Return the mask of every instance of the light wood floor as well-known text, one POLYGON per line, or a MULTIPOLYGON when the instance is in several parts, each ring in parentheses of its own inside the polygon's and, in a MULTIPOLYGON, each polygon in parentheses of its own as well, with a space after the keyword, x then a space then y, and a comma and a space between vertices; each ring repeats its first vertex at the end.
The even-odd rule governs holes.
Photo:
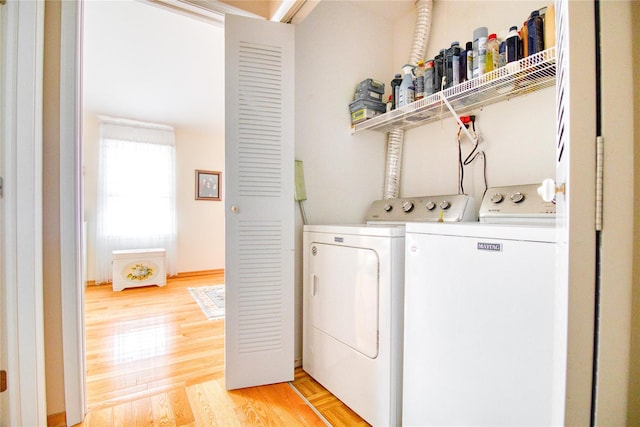
MULTIPOLYGON (((225 391, 223 371, 224 363, 223 337, 224 321, 208 321, 189 293, 187 287, 224 283, 223 273, 170 279, 166 287, 147 287, 113 292, 110 286, 92 286, 87 289, 85 303, 88 413, 80 427, 153 425, 172 426, 246 426, 251 425, 286 426, 321 426, 326 425, 288 383, 225 391)), ((296 369, 294 385, 333 426, 367 425, 364 421, 300 369, 296 369)))

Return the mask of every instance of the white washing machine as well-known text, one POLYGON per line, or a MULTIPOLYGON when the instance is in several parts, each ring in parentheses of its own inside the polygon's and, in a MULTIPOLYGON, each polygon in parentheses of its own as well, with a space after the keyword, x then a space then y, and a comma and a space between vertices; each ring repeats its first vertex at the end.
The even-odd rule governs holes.
POLYGON ((554 425, 563 423, 565 370, 563 358, 566 348, 566 290, 557 288, 555 278, 555 209, 538 198, 533 185, 488 190, 480 208, 481 224, 406 224, 405 309, 403 423, 407 426, 440 426, 455 425, 478 426, 554 425), (500 223, 502 214, 509 225, 500 223))
POLYGON ((368 223, 360 225, 309 225, 304 227, 303 308, 303 369, 332 393, 369 423, 375 426, 400 425, 401 421, 405 229, 404 224, 410 221, 458 221, 475 219, 472 199, 463 195, 454 195, 375 201, 366 215, 368 223))

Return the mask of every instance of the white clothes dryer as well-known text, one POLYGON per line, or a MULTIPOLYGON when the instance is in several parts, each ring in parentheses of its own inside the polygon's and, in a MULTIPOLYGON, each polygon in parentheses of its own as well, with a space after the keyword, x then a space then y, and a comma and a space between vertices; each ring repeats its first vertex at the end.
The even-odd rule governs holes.
POLYGON ((400 416, 401 392, 402 345, 404 252, 404 226, 306 226, 304 234, 305 260, 303 356, 303 369, 338 398, 372 425, 395 425, 400 416))
POLYGON ((368 223, 359 225, 308 225, 303 228, 303 369, 316 380, 369 423, 375 426, 401 425, 402 391, 402 357, 403 339, 405 223, 412 221, 457 221, 475 219, 472 198, 462 195, 454 195, 378 201, 373 203, 366 216, 368 223))

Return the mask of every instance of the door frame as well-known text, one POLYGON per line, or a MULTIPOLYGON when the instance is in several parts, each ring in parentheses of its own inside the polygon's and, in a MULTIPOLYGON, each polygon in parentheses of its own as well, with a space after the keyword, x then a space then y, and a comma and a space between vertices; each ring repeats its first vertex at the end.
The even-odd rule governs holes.
POLYGON ((74 425, 82 422, 86 409, 85 385, 86 381, 84 330, 84 283, 82 269, 83 250, 82 243, 82 165, 81 136, 82 108, 81 91, 82 79, 80 58, 82 53, 81 41, 83 1, 73 2, 63 1, 60 5, 61 9, 60 38, 60 139, 60 158, 59 162, 60 184, 59 196, 60 204, 60 277, 61 299, 62 343, 64 362, 65 413, 68 425, 74 425))
MULTIPOLYGON (((60 168, 60 260, 61 307, 64 363, 63 365, 66 420, 68 425, 74 425, 82 422, 86 409, 86 357, 84 343, 84 282, 82 271, 83 248, 82 243, 82 184, 81 146, 82 112, 82 52, 83 0, 60 2, 61 11, 60 40, 60 124, 59 128, 60 144, 60 168)), ((219 22, 225 11, 233 11, 248 16, 253 15, 225 5, 219 11, 194 9, 187 4, 175 3, 167 7, 178 9, 188 14, 196 14, 210 21, 219 22)), ((167 2, 160 0, 161 4, 167 2)))
MULTIPOLYGON (((585 326, 591 324, 593 319, 593 311, 589 309, 593 307, 593 293, 583 283, 593 283, 593 272, 585 272, 584 266, 580 260, 585 258, 576 257, 572 254, 571 259, 575 260, 571 267, 571 272, 576 274, 571 274, 570 288, 573 292, 570 301, 570 307, 572 311, 570 315, 570 329, 573 334, 571 334, 569 343, 568 378, 567 390, 576 392, 574 401, 567 402, 567 415, 581 414, 583 417, 585 408, 590 402, 590 378, 588 384, 581 380, 585 376, 583 375, 591 369, 591 355, 585 355, 583 352, 585 348, 589 346, 593 339, 592 333, 585 326)), ((586 184, 587 181, 592 182, 591 178, 591 174, 588 176, 582 176, 577 180, 589 189, 584 193, 582 188, 567 188, 573 192, 574 198, 572 202, 573 211, 573 215, 570 219, 571 229, 571 234, 582 229, 585 230, 592 230, 591 224, 587 224, 582 221, 577 224, 573 220, 580 220, 580 217, 592 217, 577 209, 580 207, 593 206, 591 203, 591 184, 586 184), (575 195, 582 194, 586 194, 578 200, 575 199, 575 195)), ((592 164, 592 150, 587 148, 580 148, 579 154, 574 152, 576 147, 581 147, 581 144, 575 144, 571 153, 576 163, 575 172, 581 168, 584 169, 584 163, 581 167, 578 163, 579 158, 586 159, 587 164, 592 164)), ((62 2, 64 7, 69 11, 75 10, 76 15, 79 7, 76 2, 62 2)), ((581 253, 593 253, 595 250, 594 244, 590 243, 584 248, 579 248, 581 253)), ((8 192, 12 189, 6 179, 6 171, 2 171, 5 177, 5 203, 8 199, 8 192)), ((76 39, 72 41, 68 40, 63 41, 63 45, 70 46, 66 44, 72 42, 75 50, 78 42, 79 34, 75 34, 76 39)), ((3 226, 11 230, 11 221, 7 218, 3 218, 3 226)), ((3 229, 3 241, 5 248, 9 248, 6 243, 10 242, 8 237, 3 229)), ((21 5, 26 8, 27 4, 33 2, 8 2, 7 4, 21 5)), ((66 394, 65 399, 68 402, 72 400, 77 396, 66 394)), ((77 178, 80 172, 76 170, 66 171, 74 174, 73 178, 77 178)), ((78 236, 62 236, 66 239, 70 239, 76 241, 78 236)), ((68 362, 65 358, 65 372, 73 362, 68 362)), ((574 241, 572 247, 576 249, 580 247, 579 242, 574 241)), ((586 39, 580 42, 587 46, 592 42, 586 39)), ((575 126, 574 131, 579 129, 585 124, 580 122, 580 126, 575 126)), ((8 273, 3 271, 3 279, 6 279, 8 273)), ((3 129, 3 139, 7 134, 7 130, 3 129)), ((80 253, 76 253, 77 260, 81 259, 80 253)), ((579 55, 580 50, 575 48, 576 55, 579 55)), ((70 345, 70 347, 79 348, 80 344, 77 342, 77 347, 70 345)), ((67 68, 72 64, 63 63, 67 68)), ((579 35, 575 38, 577 43, 579 39, 579 35)), ((3 144, 3 155, 6 149, 3 144)), ((77 365, 72 368, 79 370, 77 365)), ((8 163, 5 156, 4 163, 8 163)), ((13 380, 17 380, 15 376, 12 376, 13 380)), ((74 228, 70 231, 73 235, 74 228)), ((3 315, 9 315, 9 313, 3 313, 3 315)), ((590 87, 589 83, 584 85, 590 87)), ((23 55, 26 50, 22 50, 23 55)), ((65 128, 60 131, 65 132, 65 128)), ((31 303, 36 304, 36 300, 31 303)), ((79 318, 77 322, 82 322, 79 318)), ((17 219, 13 218, 14 223, 17 219)), ((9 339, 12 337, 5 337, 9 339)), ((79 220, 78 229, 80 224, 79 220)))

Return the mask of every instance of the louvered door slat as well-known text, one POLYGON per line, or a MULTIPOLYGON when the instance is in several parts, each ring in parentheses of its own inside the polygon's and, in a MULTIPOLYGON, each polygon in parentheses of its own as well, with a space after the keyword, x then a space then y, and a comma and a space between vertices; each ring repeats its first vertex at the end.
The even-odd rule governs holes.
POLYGON ((230 389, 291 380, 293 376, 293 166, 293 26, 230 16, 226 20, 226 160, 226 264, 225 373, 226 387, 230 389))

